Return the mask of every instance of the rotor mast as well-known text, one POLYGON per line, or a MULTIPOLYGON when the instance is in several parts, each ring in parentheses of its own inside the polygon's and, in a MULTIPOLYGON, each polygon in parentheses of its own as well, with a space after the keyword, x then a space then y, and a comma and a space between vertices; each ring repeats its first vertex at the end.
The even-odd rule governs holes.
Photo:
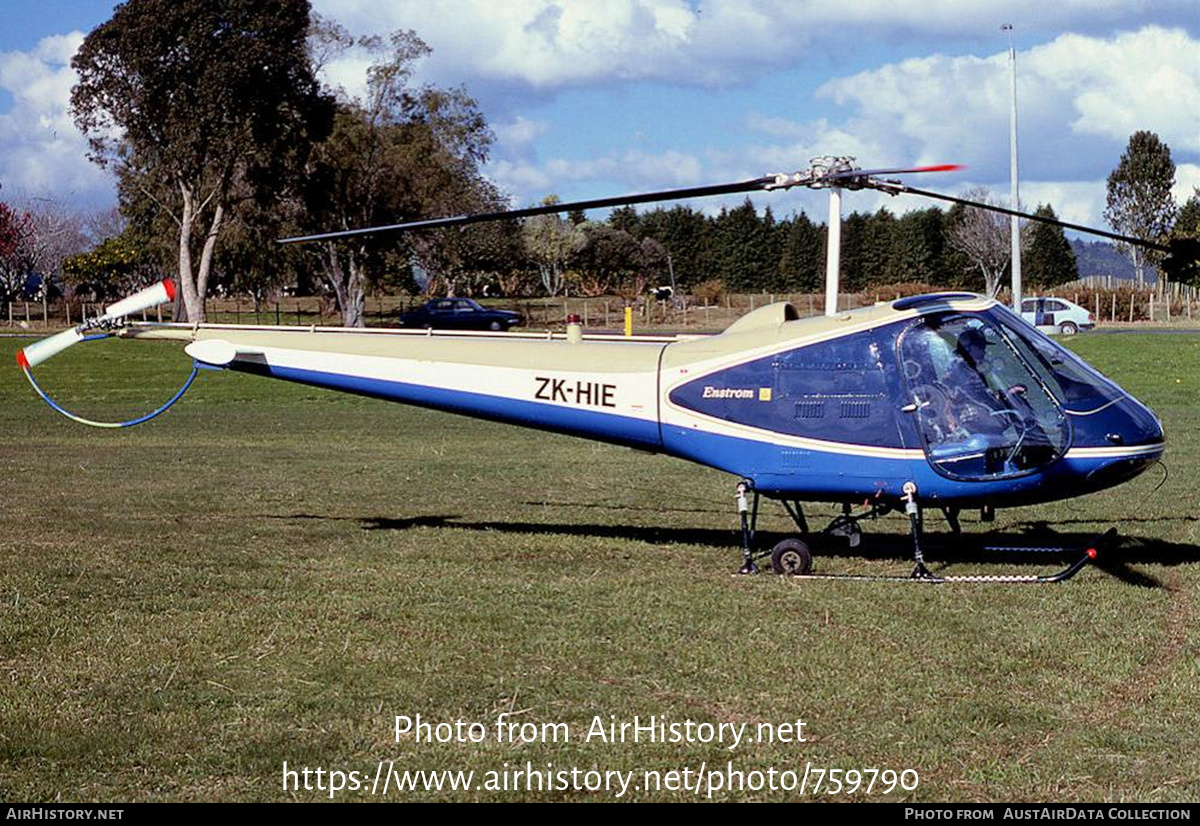
POLYGON ((840 269, 841 223, 841 186, 829 186, 829 218, 827 236, 826 284, 825 295, 825 316, 835 316, 838 311, 838 301, 840 269))

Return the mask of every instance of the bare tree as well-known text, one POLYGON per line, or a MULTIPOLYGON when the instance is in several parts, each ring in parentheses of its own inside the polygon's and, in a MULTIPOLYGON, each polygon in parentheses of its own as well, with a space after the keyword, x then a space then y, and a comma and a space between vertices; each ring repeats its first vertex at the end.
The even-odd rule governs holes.
POLYGON ((48 299, 46 285, 61 276, 63 260, 88 249, 88 239, 86 231, 87 216, 70 207, 62 198, 54 196, 36 197, 25 197, 20 199, 18 208, 28 215, 33 231, 29 246, 29 268, 42 279, 42 299, 44 303, 48 299))
MULTIPOLYGON (((983 278, 987 295, 994 298, 998 292, 1011 259, 1011 232, 1009 216, 973 207, 965 207, 955 215, 948 228, 948 241, 952 247, 967 256, 973 269, 977 269, 983 278)), ((963 199, 990 204, 1000 205, 983 186, 968 190, 961 195, 963 199)), ((1022 232, 1022 242, 1024 245, 1026 232, 1022 232)))
POLYGON ((98 210, 84 216, 84 230, 92 245, 97 245, 110 238, 114 238, 123 234, 129 225, 127 219, 121 215, 119 208, 115 207, 98 210))
POLYGON ((0 200, 0 300, 11 301, 18 296, 24 286, 24 281, 29 271, 29 256, 33 241, 34 228, 31 218, 26 214, 13 209, 7 204, 0 200))

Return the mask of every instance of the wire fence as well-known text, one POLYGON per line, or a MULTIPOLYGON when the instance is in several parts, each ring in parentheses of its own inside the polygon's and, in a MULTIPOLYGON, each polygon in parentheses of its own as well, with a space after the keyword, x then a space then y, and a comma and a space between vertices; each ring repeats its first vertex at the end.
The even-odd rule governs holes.
MULTIPOLYGON (((712 297, 677 296, 663 300, 644 295, 632 300, 614 296, 482 300, 485 305, 521 311, 528 329, 555 329, 563 327, 570 316, 577 315, 586 329, 611 330, 623 328, 626 305, 632 308, 637 327, 705 331, 720 330, 748 312, 779 301, 790 302, 802 317, 824 313, 824 293, 762 293, 743 294, 725 293, 712 297)), ((1200 321, 1200 290, 1176 283, 1138 287, 1127 282, 1096 277, 1037 293, 1046 296, 1068 299, 1092 312, 1098 323, 1184 323, 1200 321)), ((318 295, 257 302, 238 298, 210 299, 207 304, 207 322, 263 325, 342 326, 342 317, 333 300, 318 295)), ((56 329, 75 325, 104 312, 103 303, 61 299, 53 302, 25 301, 6 302, 0 323, 16 329, 56 329)), ((422 305, 426 297, 377 295, 366 298, 366 322, 368 326, 399 326, 401 314, 422 305)), ((899 285, 901 288, 841 294, 837 309, 844 311, 935 289, 925 285, 899 285)), ((164 322, 172 319, 169 305, 141 313, 132 320, 164 322)), ((1006 303, 1011 299, 1005 290, 997 297, 1006 303)))

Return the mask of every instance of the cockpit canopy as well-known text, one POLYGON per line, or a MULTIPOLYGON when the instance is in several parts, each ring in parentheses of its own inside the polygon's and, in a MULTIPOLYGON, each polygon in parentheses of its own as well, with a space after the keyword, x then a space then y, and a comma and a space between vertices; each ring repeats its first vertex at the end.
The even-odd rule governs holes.
POLYGON ((1023 475, 1044 466, 1061 456, 1070 444, 1069 426, 1063 409, 1031 361, 1030 348, 1017 329, 998 323, 986 314, 941 313, 924 317, 903 332, 897 345, 911 410, 915 414, 928 458, 940 473, 959 479, 996 479, 1023 475))

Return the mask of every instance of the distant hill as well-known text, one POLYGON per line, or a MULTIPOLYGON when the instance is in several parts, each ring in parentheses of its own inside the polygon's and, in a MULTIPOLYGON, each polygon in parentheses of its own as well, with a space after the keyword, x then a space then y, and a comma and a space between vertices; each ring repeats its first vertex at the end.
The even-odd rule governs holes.
MULTIPOLYGON (((1104 241, 1084 241, 1074 238, 1070 243, 1076 256, 1080 278, 1108 275, 1121 279, 1135 280, 1135 273, 1132 264, 1126 254, 1117 250, 1114 244, 1104 241)), ((1156 282, 1156 272, 1152 266, 1147 265, 1146 276, 1148 283, 1156 282)))

